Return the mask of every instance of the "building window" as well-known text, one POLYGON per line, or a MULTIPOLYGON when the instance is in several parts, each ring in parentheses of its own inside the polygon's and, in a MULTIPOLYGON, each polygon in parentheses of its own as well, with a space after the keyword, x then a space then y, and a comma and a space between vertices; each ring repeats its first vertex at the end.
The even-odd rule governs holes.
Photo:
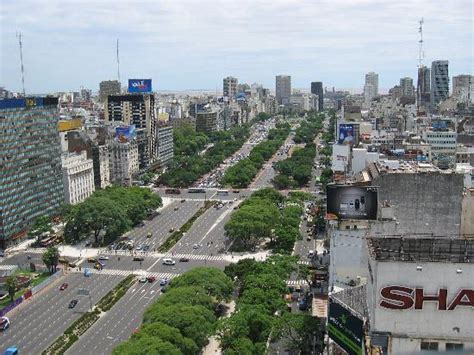
POLYGON ((421 348, 419 348, 423 351, 438 351, 438 342, 423 342, 422 340, 421 344, 421 348))
POLYGON ((464 344, 460 343, 446 343, 446 351, 463 351, 464 349, 464 344))

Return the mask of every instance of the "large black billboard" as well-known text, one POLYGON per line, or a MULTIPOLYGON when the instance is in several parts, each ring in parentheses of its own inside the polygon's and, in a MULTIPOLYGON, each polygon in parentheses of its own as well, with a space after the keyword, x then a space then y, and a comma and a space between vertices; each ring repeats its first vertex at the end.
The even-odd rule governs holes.
POLYGON ((328 332, 330 338, 351 355, 362 355, 363 347, 362 348, 363 340, 363 320, 356 316, 348 310, 329 298, 328 332))
POLYGON ((339 219, 357 219, 372 220, 376 219, 377 213, 377 188, 373 187, 327 185, 327 213, 336 215, 339 219))

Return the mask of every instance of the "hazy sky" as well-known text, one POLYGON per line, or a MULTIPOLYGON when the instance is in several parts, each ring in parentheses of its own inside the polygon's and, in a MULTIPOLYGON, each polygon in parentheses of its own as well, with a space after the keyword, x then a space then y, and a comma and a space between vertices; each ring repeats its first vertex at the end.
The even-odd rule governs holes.
POLYGON ((122 84, 129 78, 153 78, 153 90, 208 89, 222 88, 222 78, 229 75, 236 76, 240 82, 257 82, 274 89, 275 74, 290 74, 293 87, 306 88, 311 81, 323 81, 327 87, 362 88, 366 71, 379 72, 380 87, 393 87, 404 75, 415 78, 418 53, 418 20, 424 16, 425 64, 438 59, 448 59, 450 75, 473 74, 473 8, 470 0, 326 0, 220 0, 153 0, 145 1, 105 0, 85 1, 63 0, 0 0, 1 62, 0 85, 14 91, 21 91, 20 59, 16 31, 22 31, 26 92, 43 93, 54 91, 79 90, 81 86, 97 91, 100 80, 117 79, 116 52, 116 39, 120 37, 120 67, 122 84))

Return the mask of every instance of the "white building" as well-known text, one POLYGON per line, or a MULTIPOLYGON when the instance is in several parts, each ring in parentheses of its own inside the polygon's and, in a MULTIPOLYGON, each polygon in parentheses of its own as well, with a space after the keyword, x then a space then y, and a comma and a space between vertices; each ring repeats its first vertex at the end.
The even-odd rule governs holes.
POLYGON ((474 313, 474 287, 472 281, 474 277, 474 241, 464 239, 421 237, 413 238, 409 237, 403 238, 398 237, 368 238, 368 247, 367 308, 369 312, 371 344, 381 346, 384 354, 411 354, 427 351, 447 352, 462 351, 473 354, 474 350, 474 328, 472 324, 474 313))
POLYGON ((92 159, 87 159, 87 155, 85 151, 83 151, 78 154, 74 153, 64 154, 62 156, 62 163, 63 181, 65 189, 65 202, 69 204, 76 204, 82 202, 91 195, 95 190, 93 166, 93 162, 92 159))
POLYGON ((425 140, 431 147, 431 153, 434 155, 455 155, 456 151, 457 133, 453 131, 426 131, 424 135, 425 140))
POLYGON ((230 76, 223 79, 223 96, 225 96, 232 100, 234 99, 237 94, 238 79, 230 76))
POLYGON ((138 156, 138 147, 136 141, 132 140, 124 143, 113 141, 110 146, 109 154, 110 162, 110 172, 111 182, 128 186, 132 184, 133 175, 137 173, 139 169, 138 156))

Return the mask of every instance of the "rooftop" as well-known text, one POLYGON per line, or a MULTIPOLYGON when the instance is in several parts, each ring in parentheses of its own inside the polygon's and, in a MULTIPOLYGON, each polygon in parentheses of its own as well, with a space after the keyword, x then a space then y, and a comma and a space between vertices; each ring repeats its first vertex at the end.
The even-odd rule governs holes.
POLYGON ((372 258, 379 261, 430 262, 469 263, 474 263, 474 235, 466 235, 454 237, 414 235, 415 236, 391 236, 379 238, 377 237, 369 237, 368 240, 369 253, 372 258))

